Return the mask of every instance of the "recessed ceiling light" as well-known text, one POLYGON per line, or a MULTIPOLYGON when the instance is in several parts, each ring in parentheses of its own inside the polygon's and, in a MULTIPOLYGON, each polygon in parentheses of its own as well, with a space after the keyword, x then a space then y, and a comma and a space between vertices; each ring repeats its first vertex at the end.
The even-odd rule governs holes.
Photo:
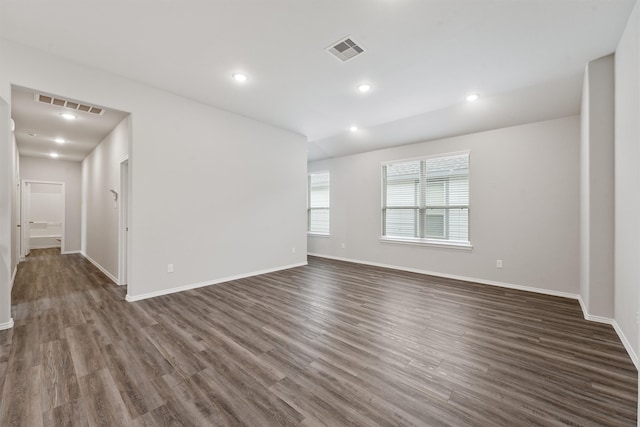
POLYGON ((75 115, 68 113, 61 113, 61 115, 64 119, 69 120, 73 120, 77 118, 75 115))
POLYGON ((353 125, 348 129, 352 132, 354 132, 358 131, 358 127, 354 125, 353 125))
POLYGON ((470 102, 476 101, 479 97, 479 94, 475 93, 471 93, 466 96, 466 100, 470 102))
POLYGON ((67 141, 64 138, 58 137, 54 139, 55 142, 59 144, 63 144, 67 141))
POLYGON ((363 84, 358 85, 358 90, 363 93, 364 93, 368 92, 371 88, 372 87, 371 85, 367 83, 363 83, 363 84))
POLYGON ((59 154, 55 152, 52 152, 48 155, 53 158, 58 158, 59 156, 59 154))
POLYGON ((234 73, 232 76, 236 81, 242 83, 247 81, 248 80, 248 76, 246 74, 240 73, 234 73))

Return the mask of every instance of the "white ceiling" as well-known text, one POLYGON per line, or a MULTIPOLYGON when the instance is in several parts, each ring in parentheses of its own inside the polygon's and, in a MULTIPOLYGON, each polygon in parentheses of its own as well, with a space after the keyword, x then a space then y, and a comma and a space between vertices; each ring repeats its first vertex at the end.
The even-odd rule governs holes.
POLYGON ((338 156, 387 146, 486 129, 496 125, 507 126, 578 113, 582 73, 586 62, 614 52, 635 0, 213 0, 151 1, 112 0, 107 2, 79 0, 40 1, 2 0, 0 7, 0 36, 176 93, 192 99, 279 126, 307 136, 311 159, 338 156), (363 46, 367 52, 343 64, 324 49, 347 34, 363 46), (250 81, 240 86, 231 79, 232 72, 245 71, 250 81), (465 95, 472 90, 481 93, 481 100, 471 106, 464 103, 465 95), (374 88, 367 94, 357 93, 357 83, 370 82, 374 88), (347 128, 356 123, 362 131, 351 134, 347 128))
MULTIPOLYGON (((128 114, 115 110, 105 109, 102 115, 73 110, 60 106, 36 102, 35 94, 52 95, 46 93, 24 88, 12 86, 12 117, 15 123, 15 134, 19 152, 22 156, 41 157, 49 157, 52 152, 59 154, 58 159, 72 161, 82 161, 110 132, 128 114), (74 114, 77 118, 71 121, 66 120, 60 115, 66 112, 74 114), (62 138, 66 141, 61 144, 55 142, 54 138, 62 138)), ((82 100, 64 99, 82 104, 82 100)))

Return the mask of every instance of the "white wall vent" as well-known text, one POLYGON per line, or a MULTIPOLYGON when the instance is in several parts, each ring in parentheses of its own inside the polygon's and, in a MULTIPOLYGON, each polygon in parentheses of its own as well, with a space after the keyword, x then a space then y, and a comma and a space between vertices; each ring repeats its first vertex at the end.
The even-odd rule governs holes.
POLYGON ((41 94, 36 93, 34 97, 34 101, 52 105, 54 105, 63 107, 78 111, 81 111, 98 115, 104 115, 104 109, 99 107, 83 104, 72 101, 67 100, 57 97, 41 94))
POLYGON ((326 49, 327 51, 339 59, 343 62, 345 62, 359 55, 364 52, 363 48, 355 42, 351 36, 348 36, 333 44, 326 49))

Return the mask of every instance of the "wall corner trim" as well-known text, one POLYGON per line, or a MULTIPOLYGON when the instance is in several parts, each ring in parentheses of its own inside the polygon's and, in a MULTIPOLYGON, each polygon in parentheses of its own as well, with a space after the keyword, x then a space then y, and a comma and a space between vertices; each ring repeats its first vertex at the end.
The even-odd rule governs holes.
POLYGON ((640 366, 639 362, 638 357, 632 346, 620 327, 616 321, 613 319, 611 324, 621 341, 634 364, 637 370, 640 371, 640 366))
POLYGON ((276 267, 232 276, 225 277, 218 279, 210 280, 197 283, 180 286, 158 291, 137 295, 131 295, 127 294, 125 298, 126 302, 134 302, 156 297, 176 293, 208 286, 220 284, 226 282, 260 275, 308 265, 307 261, 303 262, 276 267))
POLYGON ((577 299, 578 299, 583 315, 585 319, 590 321, 612 325, 613 325, 614 321, 613 319, 606 317, 593 315, 589 314, 587 310, 586 305, 583 300, 580 294, 577 299))
POLYGON ((90 257, 85 253, 84 252, 80 252, 81 255, 90 262, 103 273, 112 281, 116 284, 120 284, 119 283, 116 277, 114 276, 98 263, 90 257))
POLYGON ((578 299, 585 319, 587 320, 611 325, 615 331, 636 368, 636 369, 640 371, 640 364, 638 358, 638 356, 624 333, 618 324, 614 319, 598 316, 590 315, 587 310, 586 306, 581 296, 579 296, 578 299))
POLYGON ((0 323, 0 330, 4 330, 13 328, 14 324, 13 318, 11 318, 8 322, 2 323, 0 323))

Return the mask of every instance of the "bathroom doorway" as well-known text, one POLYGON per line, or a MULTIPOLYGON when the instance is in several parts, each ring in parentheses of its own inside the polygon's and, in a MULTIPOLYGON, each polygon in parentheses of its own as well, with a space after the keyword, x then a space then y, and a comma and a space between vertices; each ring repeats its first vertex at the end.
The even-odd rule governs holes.
POLYGON ((29 255, 31 249, 59 248, 63 253, 65 249, 64 241, 65 217, 65 184, 61 182, 39 181, 23 180, 21 187, 21 257, 23 258, 29 255))

